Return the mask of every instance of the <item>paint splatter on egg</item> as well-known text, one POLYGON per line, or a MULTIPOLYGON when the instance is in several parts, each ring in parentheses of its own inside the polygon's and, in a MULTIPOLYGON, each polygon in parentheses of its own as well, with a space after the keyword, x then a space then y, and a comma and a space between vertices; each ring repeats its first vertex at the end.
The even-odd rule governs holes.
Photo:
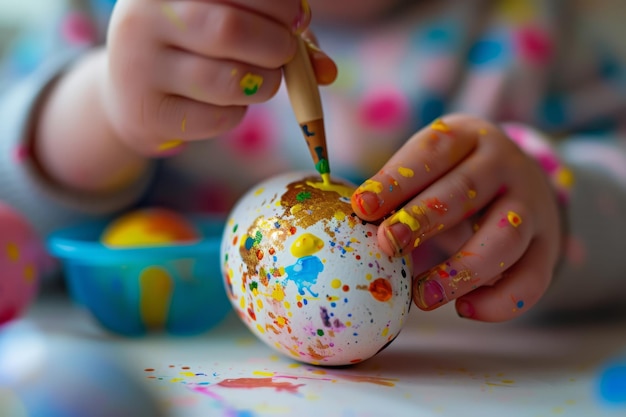
POLYGON ((104 245, 111 247, 131 247, 150 246, 177 243, 191 243, 197 241, 201 235, 185 217, 174 211, 163 208, 154 207, 131 211, 119 217, 109 224, 102 234, 101 241, 104 245))
POLYGON ((376 235, 377 227, 360 219, 351 211, 350 198, 355 186, 336 178, 325 184, 318 175, 294 172, 273 177, 254 188, 241 198, 229 216, 222 241, 221 253, 225 282, 230 300, 241 318, 256 336, 277 350, 299 361, 319 365, 343 365, 360 362, 374 356, 397 336, 408 314, 411 303, 411 266, 409 258, 392 258, 379 251, 376 235))

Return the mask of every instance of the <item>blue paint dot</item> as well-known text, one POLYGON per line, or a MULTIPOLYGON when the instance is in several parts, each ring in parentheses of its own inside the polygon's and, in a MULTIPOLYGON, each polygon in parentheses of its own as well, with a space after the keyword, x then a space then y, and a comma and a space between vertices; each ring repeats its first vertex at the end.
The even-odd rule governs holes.
POLYGON ((552 95, 547 97, 542 104, 539 109, 540 113, 540 119, 545 121, 549 126, 555 126, 562 125, 566 120, 566 108, 564 100, 560 97, 556 95, 552 95))
POLYGON ((336 307, 336 303, 334 302, 333 302, 329 305, 334 308, 336 307))
POLYGON ((476 65, 484 65, 492 63, 502 57, 505 50, 504 45, 499 41, 488 39, 484 39, 475 43, 470 50, 468 58, 469 63, 476 65))
POLYGON ((254 244, 255 242, 255 240, 248 236, 245 242, 245 246, 246 250, 250 250, 254 244))
POLYGON ((516 303, 517 308, 521 308, 520 309, 524 307, 524 301, 521 300, 516 303))
POLYGON ((608 366, 601 374, 599 381, 599 388, 601 397, 608 402, 618 404, 626 404, 626 363, 608 366))
POLYGON ((303 304, 305 305, 309 304, 308 303, 307 299, 303 299, 303 304))

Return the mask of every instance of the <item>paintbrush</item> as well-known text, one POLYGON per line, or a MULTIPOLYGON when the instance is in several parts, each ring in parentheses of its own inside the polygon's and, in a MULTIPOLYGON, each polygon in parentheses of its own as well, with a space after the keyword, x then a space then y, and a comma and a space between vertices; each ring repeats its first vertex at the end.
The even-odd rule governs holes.
POLYGON ((283 67, 284 79, 291 105, 308 147, 316 169, 322 177, 325 184, 330 182, 330 167, 328 157, 322 105, 317 81, 304 39, 298 36, 298 46, 297 51, 293 59, 283 67))

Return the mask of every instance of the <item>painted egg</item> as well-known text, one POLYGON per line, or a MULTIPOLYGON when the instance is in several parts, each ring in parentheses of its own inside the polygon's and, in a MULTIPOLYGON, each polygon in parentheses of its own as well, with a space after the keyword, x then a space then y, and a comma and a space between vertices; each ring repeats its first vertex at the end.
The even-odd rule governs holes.
POLYGON ((133 247, 163 245, 175 243, 191 243, 200 239, 200 234, 190 222, 177 212, 165 208, 150 207, 129 212, 112 221, 104 231, 101 237, 101 242, 105 245, 111 247, 133 247))
POLYGON ((389 257, 379 250, 376 237, 377 227, 358 218, 351 209, 350 197, 355 187, 346 181, 334 179, 325 184, 317 174, 293 172, 268 179, 252 189, 239 200, 229 216, 223 237, 221 253, 225 283, 230 300, 240 317, 256 336, 273 348, 299 361, 317 365, 344 365, 361 362, 373 356, 395 339, 408 315, 411 303, 411 259, 389 257))
POLYGON ((45 250, 42 241, 35 231, 27 221, 13 209, 6 205, 0 203, 0 325, 18 317, 22 315, 34 299, 39 287, 40 273, 46 258, 45 250))

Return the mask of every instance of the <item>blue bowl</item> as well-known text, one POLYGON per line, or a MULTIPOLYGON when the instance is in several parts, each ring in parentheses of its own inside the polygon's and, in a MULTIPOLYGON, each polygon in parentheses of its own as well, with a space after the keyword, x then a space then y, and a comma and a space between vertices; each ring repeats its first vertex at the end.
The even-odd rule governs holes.
POLYGON ((203 239, 190 244, 177 244, 138 248, 110 248, 100 243, 99 239, 108 222, 95 222, 82 224, 57 231, 50 235, 47 242, 50 253, 61 260, 70 294, 75 301, 89 310, 103 326, 113 332, 128 336, 140 336, 153 331, 162 331, 176 335, 192 335, 207 331, 220 322, 232 309, 223 284, 220 259, 220 246, 224 223, 223 219, 196 217, 187 217, 202 233, 203 239))

